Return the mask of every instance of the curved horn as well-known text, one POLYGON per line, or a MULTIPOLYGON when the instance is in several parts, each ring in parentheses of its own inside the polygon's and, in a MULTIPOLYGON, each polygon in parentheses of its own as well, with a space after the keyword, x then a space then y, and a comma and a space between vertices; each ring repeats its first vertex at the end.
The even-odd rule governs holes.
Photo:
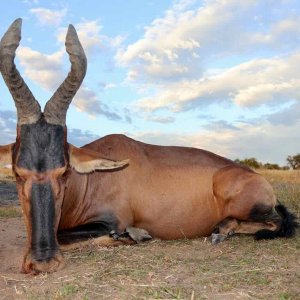
POLYGON ((69 55, 69 57, 71 64, 71 70, 67 77, 50 99, 47 103, 44 110, 44 115, 48 123, 56 124, 65 126, 66 120, 66 114, 69 106, 72 100, 80 86, 85 76, 87 67, 87 62, 85 54, 77 35, 76 31, 73 25, 69 25, 69 26, 66 38, 66 50, 69 55))
POLYGON ((25 124, 29 124, 37 122, 41 116, 41 109, 39 104, 36 100, 33 95, 16 68, 14 61, 15 53, 21 39, 21 33, 22 19, 19 18, 14 21, 2 38, 0 42, 0 70, 7 86, 14 100, 17 109, 18 123, 20 125, 25 124))

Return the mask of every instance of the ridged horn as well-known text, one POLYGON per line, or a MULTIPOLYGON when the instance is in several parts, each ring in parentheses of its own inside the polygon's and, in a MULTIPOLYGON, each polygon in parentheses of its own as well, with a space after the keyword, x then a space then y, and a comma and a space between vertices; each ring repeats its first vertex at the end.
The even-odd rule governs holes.
POLYGON ((69 106, 72 100, 80 86, 85 76, 87 67, 87 62, 85 54, 77 35, 76 31, 73 25, 69 25, 68 31, 66 37, 66 42, 65 44, 67 53, 69 54, 69 58, 71 63, 71 70, 67 77, 50 99, 46 104, 44 111, 45 118, 48 123, 60 125, 64 126, 66 123, 66 114, 69 106))
POLYGON ((0 42, 0 70, 6 84, 14 100, 17 111, 18 121, 18 125, 27 124, 31 124, 36 122, 40 119, 41 115, 41 109, 39 104, 36 100, 33 95, 16 68, 14 61, 15 55, 16 50, 19 45, 21 38, 21 33, 22 19, 19 18, 14 21, 9 28, 2 38, 0 42))

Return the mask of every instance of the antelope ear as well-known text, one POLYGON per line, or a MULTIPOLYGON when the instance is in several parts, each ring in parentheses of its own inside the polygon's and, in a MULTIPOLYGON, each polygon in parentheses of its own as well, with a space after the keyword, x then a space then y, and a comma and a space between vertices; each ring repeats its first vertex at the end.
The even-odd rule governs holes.
POLYGON ((0 144, 0 167, 1 165, 3 166, 7 165, 12 164, 12 151, 14 144, 13 142, 12 144, 10 144, 2 146, 0 144))
POLYGON ((121 168, 129 163, 129 159, 120 161, 114 161, 107 159, 102 158, 98 152, 92 150, 86 149, 78 148, 70 144, 69 143, 69 147, 70 165, 79 173, 90 173, 97 170, 109 170, 121 168))

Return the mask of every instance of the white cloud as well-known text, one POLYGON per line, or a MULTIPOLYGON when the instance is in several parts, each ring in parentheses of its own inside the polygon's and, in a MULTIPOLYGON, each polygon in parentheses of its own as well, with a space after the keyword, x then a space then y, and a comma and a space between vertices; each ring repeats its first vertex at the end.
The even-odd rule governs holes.
MULTIPOLYGON (((98 21, 86 21, 88 22, 84 22, 76 24, 75 27, 78 34, 78 36, 81 42, 86 53, 88 54, 95 51, 100 50, 104 47, 101 37, 100 32, 102 30, 102 26, 100 25, 98 21)), ((59 40, 64 43, 65 37, 65 32, 64 34, 59 36, 59 40)))
POLYGON ((17 56, 20 61, 21 66, 24 68, 25 75, 45 89, 49 91, 55 91, 62 82, 64 78, 63 71, 63 65, 62 60, 64 53, 63 51, 59 51, 54 53, 50 55, 43 54, 28 47, 20 47, 17 51, 17 56))
POLYGON ((224 53, 233 48, 237 48, 244 41, 242 33, 243 29, 236 26, 238 21, 247 11, 255 6, 255 1, 249 0, 242 1, 236 0, 229 1, 206 1, 202 7, 199 2, 198 9, 188 10, 191 1, 180 1, 175 4, 173 8, 167 10, 163 18, 155 19, 149 27, 146 27, 144 37, 127 47, 119 50, 115 58, 119 64, 129 67, 129 72, 135 71, 138 75, 138 79, 151 81, 164 80, 172 80, 175 78, 188 78, 196 74, 200 75, 202 71, 201 65, 203 58, 209 56, 213 47, 213 55, 217 53, 224 53), (236 35, 242 40, 237 43, 232 43, 232 37, 236 35))
MULTIPOLYGON (((27 47, 20 47, 18 50, 17 55, 21 65, 24 69, 24 75, 48 91, 53 92, 56 90, 66 77, 67 73, 63 69, 63 55, 65 55, 65 51, 59 51, 49 55, 43 54, 37 51, 35 51, 27 47)), ((72 103, 80 111, 88 113, 90 116, 94 117, 98 115, 103 115, 111 120, 121 120, 122 118, 116 112, 112 111, 106 106, 102 104, 95 92, 83 84, 78 91, 72 103)), ((104 87, 108 89, 115 86, 111 83, 109 83, 104 87)))
MULTIPOLYGON (((63 58, 66 54, 66 52, 63 45, 65 41, 66 30, 61 30, 57 40, 62 44, 61 50, 57 51, 52 54, 44 54, 38 51, 33 50, 28 47, 20 47, 17 51, 17 56, 24 71, 24 75, 46 90, 51 92, 55 91, 67 76, 70 67, 69 63, 65 71, 63 58)), ((123 118, 116 112, 107 107, 106 105, 102 104, 96 93, 91 89, 84 85, 83 85, 76 94, 75 98, 72 102, 78 110, 88 113, 90 116, 94 117, 98 115, 103 115, 111 120, 122 120, 123 118)), ((98 21, 92 21, 78 24, 76 26, 79 37, 82 42, 83 46, 89 53, 101 48, 101 40, 109 37, 102 36, 100 35, 101 27, 98 23, 98 21)), ((111 89, 116 87, 116 84, 112 83, 103 83, 103 89, 111 89)))
POLYGON ((177 81, 173 83, 166 83, 156 87, 156 94, 140 99, 135 106, 146 111, 152 111, 157 109, 166 107, 175 111, 183 110, 196 105, 212 103, 214 101, 220 102, 225 101, 231 102, 239 106, 248 107, 255 106, 268 103, 272 104, 292 100, 290 99, 300 100, 300 93, 299 89, 300 81, 300 52, 284 58, 257 59, 240 64, 231 68, 220 71, 215 75, 200 78, 200 79, 177 81))
POLYGON ((41 8, 33 8, 29 10, 30 12, 31 13, 36 16, 38 20, 41 25, 50 25, 59 26, 67 12, 67 9, 57 10, 52 10, 45 8, 39 7, 41 8))
MULTIPOLYGON (((119 35, 115 37, 110 37, 101 33, 103 27, 100 25, 98 20, 94 20, 92 21, 85 21, 78 23, 74 25, 81 43, 88 57, 94 54, 99 55, 99 52, 110 48, 114 48, 118 47, 122 44, 126 37, 119 35)), ((59 42, 64 43, 67 30, 67 28, 61 28, 57 37, 59 42)))
POLYGON ((300 7, 297 1, 250 0, 241 1, 237 0, 220 0, 194 1, 182 0, 175 3, 165 14, 162 18, 155 19, 145 30, 143 37, 130 45, 119 49, 115 58, 120 65, 127 68, 127 81, 141 89, 142 84, 144 91, 136 106, 145 111, 151 111, 162 108, 168 108, 174 111, 179 111, 216 101, 227 101, 239 106, 249 107, 300 98, 297 86, 299 86, 300 40, 299 17, 297 12, 300 7), (218 62, 227 68, 220 69, 218 62), (215 72, 210 72, 210 65, 215 72))

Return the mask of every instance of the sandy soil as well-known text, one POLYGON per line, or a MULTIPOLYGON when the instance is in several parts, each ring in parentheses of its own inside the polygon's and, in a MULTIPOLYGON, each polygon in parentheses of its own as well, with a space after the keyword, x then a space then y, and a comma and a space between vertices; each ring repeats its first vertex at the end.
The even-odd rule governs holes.
POLYGON ((36 277, 19 273, 26 240, 24 226, 21 218, 0 219, 0 299, 28 299, 32 300, 49 299, 181 299, 214 299, 218 300, 247 299, 296 299, 300 293, 299 282, 300 270, 299 239, 256 242, 250 237, 236 237, 218 246, 212 246, 207 239, 203 238, 192 240, 168 241, 154 241, 135 246, 122 246, 114 248, 98 248, 92 247, 65 253, 66 267, 62 270, 52 274, 41 274, 36 277))
MULTIPOLYGON (((19 273, 22 259, 22 253, 26 243, 26 236, 25 229, 22 218, 9 218, 7 219, 0 219, 0 233, 1 237, 0 242, 0 262, 1 260, 0 269, 0 274, 7 273, 15 274, 19 273)), ((1 288, 1 280, 0 282, 0 290, 1 288)))
MULTIPOLYGON (((208 239, 202 238, 191 240, 169 241, 160 241, 156 240, 135 246, 122 246, 115 248, 96 248, 91 246, 87 248, 65 253, 66 267, 61 271, 51 274, 41 274, 36 277, 19 273, 26 242, 25 228, 21 217, 0 218, 0 299, 28 299, 32 300, 49 299, 127 299, 230 299, 278 299, 282 300, 299 299, 300 291, 300 242, 299 231, 296 238, 257 242, 250 237, 235 237, 217 246, 212 246, 208 239)), ((0 207, 4 207, 18 204, 14 182, 0 183, 0 207)))

